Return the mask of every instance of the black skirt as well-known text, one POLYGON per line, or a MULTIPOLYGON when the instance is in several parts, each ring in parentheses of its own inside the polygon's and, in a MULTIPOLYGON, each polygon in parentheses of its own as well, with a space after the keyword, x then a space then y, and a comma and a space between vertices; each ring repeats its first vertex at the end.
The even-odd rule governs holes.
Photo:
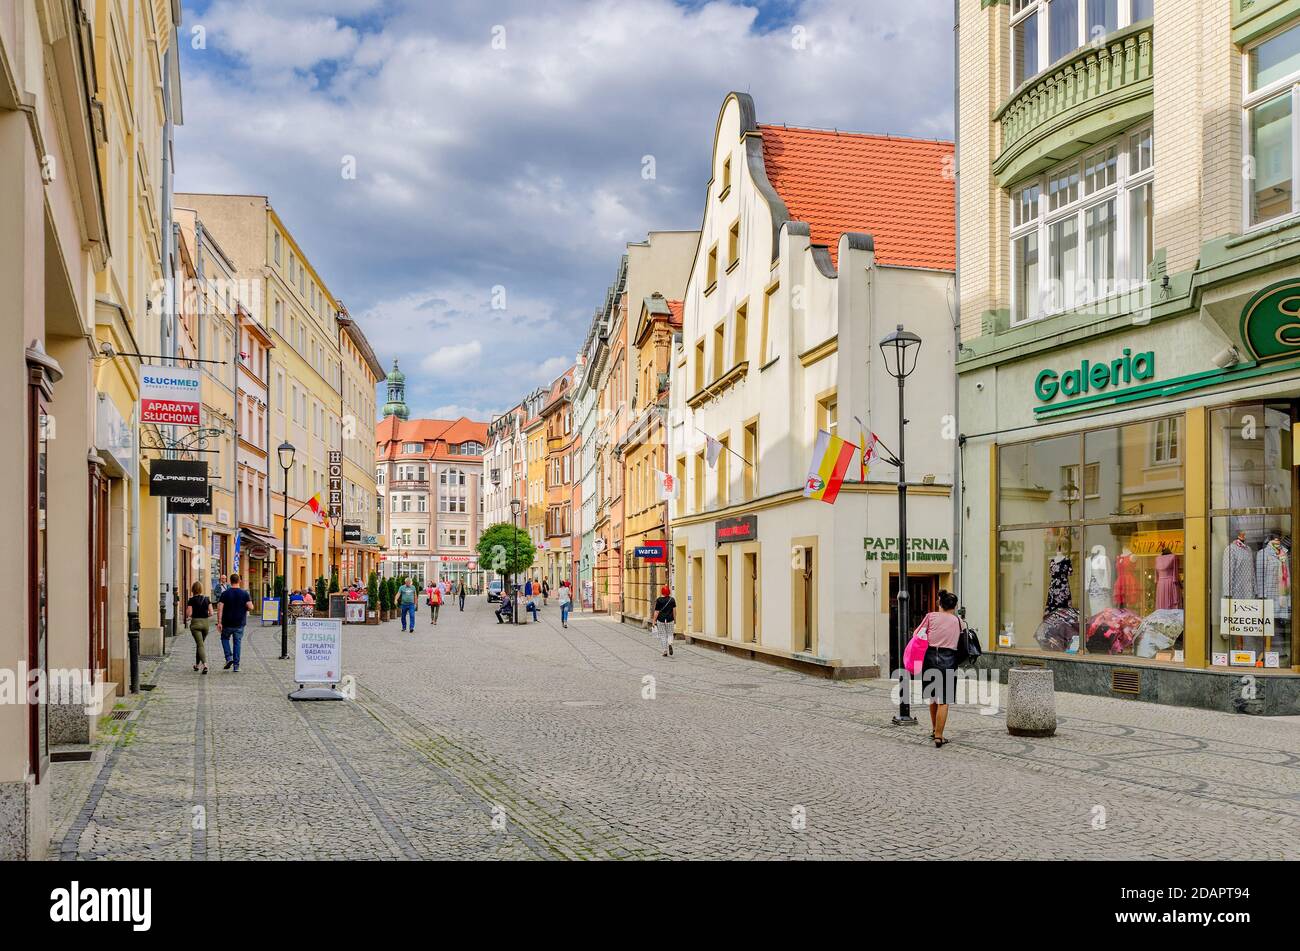
POLYGON ((956 703, 956 681, 958 665, 958 653, 956 649, 930 646, 925 653, 922 666, 921 682, 922 698, 924 703, 952 704, 956 703))

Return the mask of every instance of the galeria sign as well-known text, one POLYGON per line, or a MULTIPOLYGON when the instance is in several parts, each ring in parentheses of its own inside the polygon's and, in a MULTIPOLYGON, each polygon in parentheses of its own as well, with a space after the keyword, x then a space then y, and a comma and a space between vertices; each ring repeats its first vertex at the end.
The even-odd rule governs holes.
POLYGON ((1154 352, 1150 351, 1133 355, 1130 348, 1124 348, 1123 355, 1109 362, 1094 362, 1084 359, 1078 367, 1059 372, 1051 369, 1044 369, 1038 373, 1034 383, 1035 394, 1040 402, 1050 402, 1059 394, 1069 397, 1080 396, 1093 392, 1101 392, 1112 387, 1125 386, 1154 377, 1155 369, 1154 352))

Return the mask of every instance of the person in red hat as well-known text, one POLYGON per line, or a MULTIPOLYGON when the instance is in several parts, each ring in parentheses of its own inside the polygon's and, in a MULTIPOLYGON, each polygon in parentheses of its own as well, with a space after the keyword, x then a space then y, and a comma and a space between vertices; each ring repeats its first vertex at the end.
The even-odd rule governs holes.
POLYGON ((665 584, 660 591, 660 596, 656 599, 653 615, 656 633, 660 642, 663 656, 671 656, 673 652, 673 632, 674 628, 676 603, 669 586, 665 584))

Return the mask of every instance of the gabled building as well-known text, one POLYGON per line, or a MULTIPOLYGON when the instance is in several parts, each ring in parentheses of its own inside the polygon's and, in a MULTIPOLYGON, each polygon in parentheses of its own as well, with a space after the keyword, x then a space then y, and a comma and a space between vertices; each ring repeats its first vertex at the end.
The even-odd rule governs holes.
POLYGON ((545 434, 545 499, 544 532, 546 547, 541 567, 542 576, 553 589, 562 581, 571 580, 572 562, 573 447, 574 437, 572 388, 574 368, 570 368, 558 377, 551 386, 546 403, 540 413, 545 434))
POLYGON ((814 668, 834 677, 893 670, 891 609, 896 599, 898 514, 895 469, 878 463, 860 482, 855 458, 847 481, 833 506, 803 497, 818 430, 859 443, 859 426, 898 447, 898 387, 884 366, 878 342, 901 324, 924 339, 909 385, 907 470, 910 481, 909 533, 924 546, 925 557, 911 556, 909 586, 913 613, 917 619, 951 583, 952 440, 954 331, 952 311, 955 230, 951 143, 759 124, 751 97, 728 94, 718 116, 701 230, 683 300, 682 346, 675 355, 671 385, 674 469, 682 489, 671 507, 674 582, 683 632, 703 643, 742 647, 757 657, 814 668), (716 461, 709 465, 708 438, 718 440, 716 461))

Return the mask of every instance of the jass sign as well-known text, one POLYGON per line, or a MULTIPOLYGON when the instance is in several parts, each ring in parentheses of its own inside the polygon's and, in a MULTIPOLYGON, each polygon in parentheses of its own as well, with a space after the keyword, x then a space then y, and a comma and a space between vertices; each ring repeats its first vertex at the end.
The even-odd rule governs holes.
POLYGON ((1035 394, 1041 403, 1051 402, 1058 395, 1073 397, 1102 392, 1114 387, 1122 387, 1153 378, 1155 373, 1155 358, 1153 350, 1134 355, 1130 348, 1125 348, 1122 355, 1108 362, 1094 362, 1084 359, 1078 367, 1058 372, 1051 369, 1043 369, 1037 375, 1034 386, 1035 394))

